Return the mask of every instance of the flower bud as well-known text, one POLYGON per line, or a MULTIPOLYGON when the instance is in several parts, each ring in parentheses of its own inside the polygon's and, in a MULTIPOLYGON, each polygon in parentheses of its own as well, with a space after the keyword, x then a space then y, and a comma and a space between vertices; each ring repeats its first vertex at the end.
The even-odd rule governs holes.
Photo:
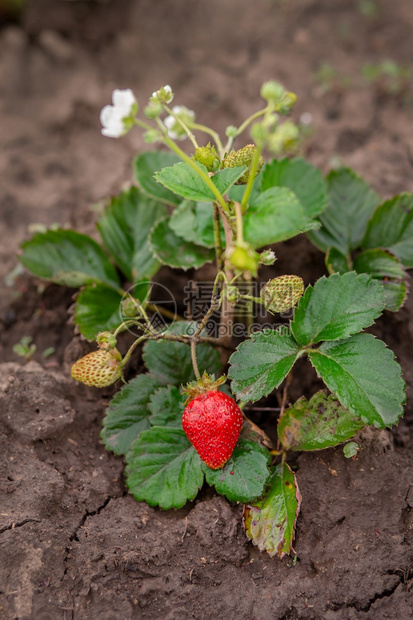
POLYGON ((134 318, 140 314, 138 306, 136 301, 131 297, 125 297, 122 301, 121 307, 122 317, 127 318, 134 318))
POLYGON ((270 250, 266 250, 260 253, 260 263, 267 266, 273 265, 277 259, 276 258, 274 251, 270 250))
POLYGON ((293 275, 283 275, 269 281, 261 290, 260 295, 264 307, 271 313, 281 313, 293 308, 301 297, 304 291, 304 282, 299 276, 293 275))
MULTIPOLYGON (((250 144, 236 151, 232 150, 227 154, 225 156, 221 163, 221 169, 232 168, 240 166, 247 166, 247 170, 238 180, 235 184, 244 184, 248 182, 251 167, 257 148, 254 144, 250 144)), ((263 165, 264 161, 262 156, 260 156, 258 162, 256 174, 257 176, 263 165)))
POLYGON ((285 92, 284 87, 279 83, 275 81, 268 81, 263 84, 261 88, 261 97, 269 102, 276 102, 280 100, 284 96, 285 92))
POLYGON ((144 132, 143 137, 145 142, 149 144, 155 143, 161 140, 162 140, 162 135, 159 130, 155 129, 151 129, 144 132))
POLYGON ((255 143, 260 144, 264 144, 267 138, 268 134, 268 130, 264 123, 265 122, 258 122, 253 125, 250 132, 251 136, 255 143))
POLYGON ((292 121, 287 121, 279 126, 274 133, 269 136, 268 141, 268 148, 273 154, 278 155, 285 153, 285 151, 293 151, 297 149, 300 138, 300 130, 292 121))
POLYGON ((284 96, 280 102, 276 104, 275 108, 277 112, 284 115, 288 114, 297 101, 297 97, 294 93, 290 92, 286 92, 284 96))
POLYGON ((202 164, 206 167, 208 171, 213 172, 217 171, 220 165, 220 161, 219 156, 215 148, 209 142, 208 145, 201 147, 196 148, 195 155, 194 153, 193 159, 198 162, 202 164))
POLYGON ((105 331, 98 334, 96 338, 96 341, 100 349, 108 351, 115 348, 117 344, 117 340, 115 336, 109 331, 105 331))
POLYGON ((152 97, 150 99, 151 102, 155 103, 157 102, 167 104, 171 103, 174 97, 174 93, 169 85, 165 85, 165 86, 160 88, 159 90, 152 93, 152 97))
POLYGON ((231 125, 227 127, 225 131, 225 135, 228 137, 235 138, 237 135, 238 131, 237 127, 231 125))

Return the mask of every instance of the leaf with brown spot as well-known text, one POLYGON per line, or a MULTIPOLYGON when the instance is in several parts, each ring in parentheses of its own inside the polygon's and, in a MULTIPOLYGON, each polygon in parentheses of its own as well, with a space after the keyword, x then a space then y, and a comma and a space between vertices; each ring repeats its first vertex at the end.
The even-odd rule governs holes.
POLYGON ((251 505, 246 506, 244 510, 244 525, 247 536, 261 551, 266 551, 273 558, 276 554, 280 559, 291 552, 294 538, 296 522, 301 507, 301 496, 294 474, 286 463, 281 463, 274 467, 271 479, 266 493, 259 501, 251 505))
POLYGON ((305 451, 324 449, 346 441, 355 435, 365 424, 362 420, 343 407, 333 394, 329 394, 324 390, 320 390, 308 401, 305 397, 301 397, 296 403, 286 410, 279 420, 278 425, 278 438, 286 450, 305 451))

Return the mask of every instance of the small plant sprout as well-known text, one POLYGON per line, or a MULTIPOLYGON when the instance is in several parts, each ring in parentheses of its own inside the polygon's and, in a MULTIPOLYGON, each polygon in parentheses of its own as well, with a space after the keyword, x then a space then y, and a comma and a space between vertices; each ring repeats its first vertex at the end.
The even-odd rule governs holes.
POLYGON ((13 346, 13 352, 20 357, 24 358, 26 362, 30 361, 36 351, 36 346, 33 342, 33 338, 30 336, 23 336, 18 343, 13 346))
POLYGON ((287 463, 290 452, 313 452, 345 443, 344 456, 353 458, 359 449, 353 439, 365 426, 392 427, 403 414, 405 386, 399 365, 385 343, 365 331, 388 309, 396 312, 407 296, 406 271, 413 267, 413 196, 405 192, 385 202, 352 171, 343 167, 324 176, 304 158, 294 156, 301 134, 289 115, 297 97, 273 80, 262 85, 262 106, 238 126, 228 125, 224 136, 197 121, 195 113, 182 104, 168 107, 175 95, 169 85, 154 91, 139 119, 137 101, 131 90, 113 92, 113 105, 102 109, 103 135, 117 138, 133 127, 143 130, 146 142, 159 144, 161 149, 137 154, 133 164, 135 183, 111 199, 96 223, 101 242, 71 229, 40 231, 22 245, 21 262, 34 274, 46 280, 77 289, 72 319, 81 335, 98 346, 72 365, 72 377, 88 386, 107 387, 129 376, 131 356, 141 355, 143 371, 119 388, 108 405, 101 435, 107 449, 125 458, 127 487, 136 499, 164 509, 177 508, 194 499, 205 482, 230 501, 243 503, 245 533, 259 549, 279 557, 292 553, 295 527, 302 500, 296 475, 287 463), (283 242, 305 233, 326 256, 327 275, 307 284, 299 274, 279 272, 277 258, 283 251, 283 242), (306 358, 325 387, 290 403, 288 391, 293 373, 301 372, 295 362, 306 358), (180 273, 190 271, 182 304, 156 276, 163 265, 180 273), (246 414, 262 398, 268 399, 273 434, 261 430, 246 414), (211 281, 203 282, 196 270, 210 262, 211 281), (277 401, 283 403, 276 423, 277 401))

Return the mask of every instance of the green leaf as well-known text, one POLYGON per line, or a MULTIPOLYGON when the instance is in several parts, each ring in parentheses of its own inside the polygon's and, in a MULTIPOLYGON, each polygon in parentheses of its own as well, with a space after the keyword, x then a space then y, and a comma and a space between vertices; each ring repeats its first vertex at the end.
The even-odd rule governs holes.
POLYGON ((240 399, 244 401, 256 401, 267 395, 280 385, 290 370, 299 355, 300 347, 294 339, 288 329, 281 327, 276 330, 266 330, 252 335, 250 339, 241 343, 231 357, 228 376, 232 381, 231 387, 232 391, 240 399))
MULTIPOLYGON (((216 195, 206 182, 201 177, 192 166, 184 162, 181 162, 170 167, 166 168, 155 174, 155 179, 170 190, 186 199, 203 202, 216 200, 216 195)), ((222 194, 226 193, 231 186, 241 177, 247 167, 243 167, 227 168, 215 174, 211 180, 220 192, 222 194)), ((208 177, 208 171, 204 165, 197 163, 197 165, 208 177)))
MULTIPOLYGON (((182 238, 186 241, 209 248, 214 248, 215 244, 213 218, 213 206, 211 202, 196 202, 184 200, 173 212, 169 224, 170 227, 178 237, 182 238)), ((225 247, 225 237, 222 223, 220 222, 221 239, 222 247, 225 247)))
POLYGON ((343 168, 332 172, 326 177, 329 191, 329 205, 319 218, 322 224, 320 229, 309 234, 311 241, 325 253, 332 246, 340 250, 342 254, 348 255, 350 251, 359 247, 365 233, 368 221, 374 210, 380 202, 379 196, 359 177, 350 168, 343 168))
POLYGON ((298 488, 295 476, 287 464, 282 463, 274 467, 269 487, 264 497, 252 505, 246 506, 244 513, 244 526, 247 535, 261 551, 265 551, 273 558, 276 554, 280 559, 291 552, 294 537, 296 522, 301 507, 301 495, 298 488))
POLYGON ((87 284, 103 282, 118 289, 120 283, 115 269, 102 249, 93 239, 86 235, 70 230, 59 229, 37 234, 31 239, 21 245, 23 252, 19 259, 31 272, 37 276, 61 285, 77 288, 87 284))
POLYGON ((324 340, 338 340, 358 332, 374 323, 374 321, 383 311, 385 304, 382 286, 366 274, 357 274, 353 271, 343 274, 334 274, 327 278, 324 276, 315 283, 314 287, 309 286, 300 300, 294 312, 294 318, 291 324, 291 329, 294 336, 300 344, 306 345, 324 340))
POLYGON ((169 385, 165 387, 161 387, 154 392, 150 398, 149 409, 152 414, 149 419, 152 426, 173 427, 182 428, 182 416, 185 405, 186 395, 182 394, 179 388, 174 385, 169 385))
POLYGON ((148 374, 141 374, 122 387, 110 402, 105 415, 101 437, 107 449, 119 455, 126 454, 130 445, 141 433, 150 427, 148 419, 150 414, 149 405, 151 396, 159 386, 158 380, 148 374))
POLYGON ((385 202, 377 208, 369 222, 365 236, 362 242, 363 249, 371 249, 381 247, 388 249, 401 260, 405 267, 409 268, 413 268, 413 195, 408 193, 404 193, 385 202))
POLYGON ((239 440, 230 458, 224 466, 224 467, 218 470, 212 470, 203 463, 203 468, 207 482, 210 486, 214 486, 218 493, 226 496, 229 501, 233 501, 245 503, 253 501, 260 497, 263 493, 271 474, 268 468, 271 458, 270 452, 255 441, 239 440))
MULTIPOLYGON (((195 379, 191 359, 190 346, 182 342, 162 340, 164 341, 148 341, 143 347, 143 358, 147 367, 162 385, 170 384, 179 386, 184 385, 195 379)), ((210 344, 198 344, 196 350, 199 369, 202 375, 204 371, 219 376, 221 370, 220 355, 210 344)), ((180 321, 173 324, 168 329, 168 333, 180 335, 184 334, 191 335, 196 331, 196 323, 180 321)))
POLYGON ((318 391, 309 401, 303 396, 293 405, 287 409, 278 421, 278 438, 286 450, 305 451, 318 450, 337 445, 353 437, 359 430, 365 426, 364 422, 339 403, 333 394, 328 394, 324 391, 318 391))
POLYGON ((149 430, 144 431, 132 445, 126 456, 127 468, 126 466, 127 484, 132 495, 139 501, 144 501, 151 506, 159 506, 164 509, 180 508, 189 500, 193 500, 202 486, 204 477, 200 458, 182 430, 174 428, 153 427, 149 430))
POLYGON ((104 284, 92 284, 82 289, 77 296, 73 312, 74 316, 74 322, 83 336, 89 340, 94 340, 97 333, 107 330, 112 330, 119 326, 122 321, 121 310, 121 304, 123 297, 120 292, 104 284))
POLYGON ((117 264, 130 282, 149 279, 159 270, 160 263, 154 256, 152 250, 149 246, 149 234, 155 223, 167 214, 167 207, 162 203, 153 201, 143 194, 136 187, 132 187, 112 200, 97 224, 98 229, 106 246, 113 256, 117 264))
POLYGON ((381 341, 370 334, 356 334, 344 340, 336 342, 324 342, 319 349, 309 352, 309 357, 318 374, 330 390, 335 394, 342 404, 350 410, 355 416, 360 417, 368 424, 373 424, 379 428, 383 428, 396 423, 403 413, 403 404, 405 400, 405 385, 401 375, 401 368, 394 358, 393 352, 381 341))
POLYGON ((134 160, 134 171, 136 180, 144 192, 155 199, 171 205, 177 205, 182 200, 163 186, 155 181, 154 174, 167 166, 171 166, 180 161, 179 157, 173 153, 157 151, 155 152, 148 152, 138 155, 134 160))
POLYGON ((329 273, 331 274, 336 273, 345 273, 352 270, 352 263, 350 255, 344 255, 341 251, 334 247, 328 248, 325 258, 325 263, 329 273))
POLYGON ((327 187, 320 170, 302 158, 289 159, 285 158, 278 161, 274 160, 264 167, 262 181, 261 190, 264 191, 274 186, 281 187, 287 187, 294 193, 302 205, 307 216, 313 218, 317 216, 324 211, 328 204, 327 187))
POLYGON ((171 218, 165 218, 156 224, 150 236, 149 242, 151 249, 160 262, 175 268, 186 270, 193 268, 199 268, 204 264, 214 260, 214 251, 199 245, 185 241, 176 235, 169 225, 171 218))
POLYGON ((380 249, 367 250, 359 254, 354 262, 354 269, 359 273, 368 273, 382 284, 384 291, 385 304, 386 309, 393 311, 397 311, 403 304, 407 295, 406 273, 403 265, 397 257, 388 250, 380 249))
POLYGON ((245 239, 255 248, 260 248, 266 245, 270 245, 288 239, 319 225, 307 217, 301 204, 296 197, 289 189, 281 187, 273 187, 260 194, 258 198, 249 207, 244 216, 244 231, 245 239))

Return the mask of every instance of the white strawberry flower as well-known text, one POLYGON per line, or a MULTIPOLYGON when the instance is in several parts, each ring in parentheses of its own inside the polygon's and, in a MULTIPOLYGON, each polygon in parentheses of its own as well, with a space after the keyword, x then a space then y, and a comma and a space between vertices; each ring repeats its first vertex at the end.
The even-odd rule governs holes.
POLYGON ((133 118, 136 114, 138 108, 136 99, 131 89, 123 89, 125 90, 114 89, 112 97, 112 101, 113 105, 106 105, 101 111, 100 116, 100 120, 103 127, 101 131, 104 136, 113 138, 117 138, 125 134, 133 125, 133 118))
POLYGON ((168 130, 168 134, 171 139, 176 140, 183 140, 188 137, 186 132, 181 125, 177 119, 178 117, 184 124, 188 125, 195 120, 195 112, 189 109, 182 105, 176 105, 172 109, 174 116, 170 115, 165 118, 163 122, 168 130))

